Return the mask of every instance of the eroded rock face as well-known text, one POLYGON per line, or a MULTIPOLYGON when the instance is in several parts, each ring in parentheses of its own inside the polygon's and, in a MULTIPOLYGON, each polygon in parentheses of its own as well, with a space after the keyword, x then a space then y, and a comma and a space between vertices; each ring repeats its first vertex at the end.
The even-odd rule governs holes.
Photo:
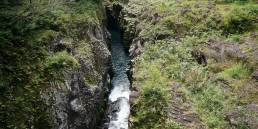
POLYGON ((138 56, 142 53, 142 50, 144 46, 144 42, 139 38, 137 38, 133 40, 131 46, 129 50, 130 55, 128 55, 132 58, 134 58, 138 56))
POLYGON ((108 74, 111 64, 110 60, 111 56, 110 52, 108 49, 109 38, 109 34, 106 28, 99 25, 95 26, 90 26, 81 32, 81 37, 87 37, 90 50, 88 54, 91 54, 91 59, 84 53, 79 51, 79 48, 73 46, 80 44, 83 39, 66 39, 61 36, 57 37, 53 42, 50 48, 50 52, 52 53, 60 51, 66 51, 72 55, 80 63, 80 68, 71 70, 66 72, 65 79, 65 83, 53 83, 50 90, 43 96, 50 96, 46 98, 47 102, 52 104, 53 119, 56 129, 91 129, 97 126, 101 120, 105 110, 106 106, 106 102, 109 84, 110 79, 108 74))
POLYGON ((227 114, 227 118, 231 125, 236 128, 240 126, 243 126, 247 128, 251 128, 253 129, 258 128, 258 105, 256 104, 248 104, 250 105, 240 106, 236 108, 236 109, 232 111, 227 114))
POLYGON ((207 55, 212 58, 213 58, 217 61, 225 61, 225 60, 230 58, 231 59, 242 60, 242 61, 246 60, 247 57, 246 57, 245 53, 242 52, 239 45, 235 43, 228 42, 216 40, 214 39, 210 39, 208 43, 209 46, 208 46, 210 50, 208 54, 207 55))

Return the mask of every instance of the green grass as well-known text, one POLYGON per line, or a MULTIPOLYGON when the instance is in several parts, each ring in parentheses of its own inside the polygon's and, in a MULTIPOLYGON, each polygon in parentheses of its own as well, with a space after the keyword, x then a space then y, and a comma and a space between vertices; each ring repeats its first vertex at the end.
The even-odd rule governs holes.
MULTIPOLYGON (((141 129, 154 128, 165 128, 165 126, 164 122, 166 122, 166 113, 165 109, 167 106, 170 95, 167 89, 168 88, 166 82, 168 81, 166 76, 164 76, 161 72, 154 64, 148 66, 149 70, 145 69, 144 71, 138 71, 141 72, 137 78, 143 81, 138 83, 140 83, 142 90, 143 88, 142 93, 139 99, 136 104, 132 106, 135 111, 137 111, 138 112, 133 112, 132 114, 135 124, 133 128, 141 129), (146 124, 141 124, 144 123, 146 124)), ((143 68, 145 64, 141 64, 143 68)))
POLYGON ((228 12, 224 11, 226 12, 224 19, 224 29, 225 33, 242 33, 254 30, 258 29, 257 28, 257 24, 256 20, 258 15, 258 10, 257 12, 258 5, 253 3, 249 3, 251 4, 240 5, 236 4, 233 4, 229 7, 232 9, 228 12))
POLYGON ((46 65, 47 69, 52 69, 53 71, 57 71, 57 72, 63 69, 67 68, 71 68, 78 67, 79 64, 75 58, 71 55, 65 51, 61 51, 63 52, 58 52, 53 55, 48 57, 46 60, 46 65))
POLYGON ((196 105, 197 110, 201 117, 204 122, 207 123, 208 127, 211 128, 224 128, 226 123, 223 117, 223 111, 226 107, 231 105, 226 105, 226 100, 225 95, 220 87, 215 84, 209 83, 205 83, 199 92, 196 93, 191 95, 194 99, 194 101, 196 105))
MULTIPOLYGON (((175 46, 175 42, 171 42, 167 43, 163 42, 156 43, 155 45, 150 45, 146 46, 144 50, 144 54, 138 59, 136 63, 136 67, 134 75, 136 80, 134 83, 137 83, 142 91, 141 97, 137 101, 136 105, 134 105, 132 116, 135 119, 133 128, 175 128, 170 126, 171 122, 162 123, 155 118, 158 118, 164 121, 168 121, 169 119, 166 115, 166 110, 168 103, 171 98, 169 90, 169 82, 173 80, 179 82, 185 86, 186 96, 187 94, 187 99, 191 99, 194 103, 193 107, 195 108, 200 117, 202 121, 206 123, 208 127, 213 128, 223 128, 226 122, 223 118, 223 112, 226 108, 226 102, 225 95, 221 89, 216 83, 209 80, 210 73, 206 69, 201 66, 199 66, 193 61, 190 53, 192 45, 187 44, 189 43, 193 43, 193 37, 189 37, 189 39, 187 39, 183 42, 176 45, 175 46), (157 114, 151 112, 152 114, 150 117, 148 114, 150 109, 157 106, 155 105, 159 105, 159 109, 157 114), (148 124, 142 125, 143 122, 148 124), (148 64, 148 67, 145 66, 148 64), (157 102, 155 101, 160 100, 157 102)), ((177 123, 172 121, 172 123, 177 124, 177 123)))
POLYGON ((244 65, 240 63, 236 64, 230 67, 219 73, 219 78, 224 79, 232 78, 237 79, 244 79, 249 77, 251 73, 249 69, 244 65))
MULTIPOLYGON (((190 1, 162 0, 156 1, 145 1, 147 7, 146 12, 150 14, 157 12, 160 15, 164 15, 157 24, 152 23, 147 20, 146 16, 140 17, 142 21, 138 27, 142 30, 139 34, 140 37, 153 40, 156 42, 145 42, 144 50, 142 55, 136 59, 133 85, 138 87, 141 91, 141 95, 132 109, 132 118, 134 119, 132 128, 138 129, 157 128, 177 128, 177 126, 168 127, 171 124, 179 125, 181 124, 170 120, 166 114, 168 103, 171 99, 169 90, 170 82, 177 82, 184 86, 182 91, 186 96, 185 101, 191 101, 193 108, 193 112, 196 112, 202 122, 206 127, 219 129, 224 128, 229 128, 229 124, 225 117, 225 113, 233 109, 240 101, 238 93, 245 85, 250 78, 251 71, 249 62, 242 63, 232 58, 225 61, 217 61, 211 57, 207 57, 208 61, 207 66, 203 66, 196 63, 195 59, 192 57, 191 52, 196 50, 210 52, 211 51, 207 44, 210 39, 219 39, 218 42, 233 42, 238 45, 243 42, 244 38, 248 37, 248 33, 254 32, 257 27, 255 20, 257 16, 257 5, 250 1, 240 2, 242 1, 196 1, 198 0, 190 1), (163 34, 175 37, 178 41, 168 40, 157 40, 158 36, 163 34), (158 112, 152 113, 150 109, 157 104, 156 100, 161 100, 158 112), (162 123, 157 118, 167 122, 162 123), (145 125, 140 123, 148 123, 145 125), (224 84, 226 80, 227 84, 224 84)), ((256 101, 251 97, 247 98, 249 103, 256 101)), ((249 84, 252 86, 258 84, 253 82, 249 84)), ((142 7, 137 6, 137 10, 142 7)), ((252 68, 257 66, 251 65, 252 68)), ((239 125, 239 128, 244 127, 239 125)))

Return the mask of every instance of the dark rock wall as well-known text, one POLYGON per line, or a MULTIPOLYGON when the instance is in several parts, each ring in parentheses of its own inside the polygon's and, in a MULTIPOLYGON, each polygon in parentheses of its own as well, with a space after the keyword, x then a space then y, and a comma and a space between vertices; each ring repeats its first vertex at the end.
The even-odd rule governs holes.
POLYGON ((73 47, 77 45, 80 41, 86 39, 73 39, 66 42, 70 42, 71 45, 65 45, 65 39, 60 37, 54 41, 51 47, 50 51, 54 52, 60 49, 65 49, 79 61, 80 67, 66 72, 65 83, 53 83, 54 87, 51 88, 44 96, 48 102, 53 104, 52 107, 53 120, 55 125, 55 128, 60 129, 89 129, 96 128, 97 125, 99 125, 106 107, 106 102, 110 80, 109 78, 110 58, 110 53, 108 49, 109 37, 109 33, 105 27, 100 25, 96 25, 94 26, 90 26, 81 33, 82 37, 88 37, 88 44, 91 51, 87 54, 91 54, 91 58, 89 58, 79 51, 79 48, 73 47), (94 83, 86 81, 85 82, 85 78, 91 78, 91 80, 94 80, 94 83))

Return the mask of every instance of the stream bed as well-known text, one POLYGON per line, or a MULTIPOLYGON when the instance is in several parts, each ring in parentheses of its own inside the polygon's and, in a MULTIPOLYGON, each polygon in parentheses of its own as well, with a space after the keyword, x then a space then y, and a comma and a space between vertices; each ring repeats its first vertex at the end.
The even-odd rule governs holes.
POLYGON ((109 105, 108 105, 111 112, 108 117, 109 117, 110 121, 108 125, 108 129, 128 129, 128 120, 130 112, 129 95, 130 97, 130 82, 128 77, 127 72, 129 68, 129 57, 127 52, 126 54, 125 48, 123 45, 121 38, 121 32, 118 30, 110 30, 111 36, 112 36, 111 40, 112 40, 111 46, 112 62, 112 81, 111 79, 112 88, 111 92, 109 96, 109 105))

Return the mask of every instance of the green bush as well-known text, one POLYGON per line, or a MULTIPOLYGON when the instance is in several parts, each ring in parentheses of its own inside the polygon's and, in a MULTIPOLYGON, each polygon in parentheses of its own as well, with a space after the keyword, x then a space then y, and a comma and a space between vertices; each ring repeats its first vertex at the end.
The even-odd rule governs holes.
POLYGON ((167 84, 168 79, 166 75, 161 71, 159 67, 161 62, 152 59, 156 59, 160 58, 155 56, 155 50, 159 49, 159 47, 153 47, 155 46, 151 47, 147 47, 146 49, 148 50, 146 54, 144 54, 143 58, 139 59, 139 63, 137 69, 137 79, 140 86, 141 84, 141 95, 136 104, 131 107, 133 107, 132 116, 134 120, 134 123, 132 128, 139 129, 153 129, 164 128, 167 126, 166 121, 167 117, 167 113, 166 108, 167 108, 170 97, 171 97, 168 89, 167 84), (149 64, 148 68, 144 66, 146 66, 145 62, 151 62, 151 64, 149 64), (150 55, 148 55, 152 52, 150 51, 154 52, 150 55))
POLYGON ((185 2, 176 2, 172 4, 166 4, 166 11, 174 14, 165 17, 161 20, 161 24, 164 24, 171 31, 173 31, 174 36, 181 37, 179 36, 192 35, 198 35, 202 32, 204 32, 212 30, 216 30, 220 29, 222 25, 221 20, 222 22, 222 18, 216 10, 215 6, 210 6, 209 2, 203 1, 202 3, 195 1, 187 1, 189 2, 183 1, 185 2), (173 8, 173 10, 170 9, 173 8))
POLYGON ((258 9, 257 11, 258 6, 255 4, 248 4, 243 6, 241 6, 237 5, 233 6, 233 8, 231 12, 227 15, 225 19, 225 23, 224 32, 227 33, 243 33, 248 31, 257 29, 257 25, 258 9))

